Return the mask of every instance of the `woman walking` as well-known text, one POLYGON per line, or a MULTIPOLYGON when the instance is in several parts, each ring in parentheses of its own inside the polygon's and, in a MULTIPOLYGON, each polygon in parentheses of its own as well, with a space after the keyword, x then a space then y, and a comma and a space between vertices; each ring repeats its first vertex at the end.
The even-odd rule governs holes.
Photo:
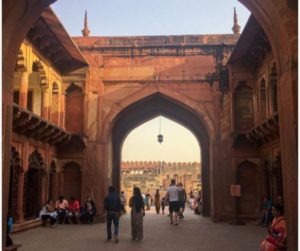
POLYGON ((145 216, 145 206, 144 201, 139 188, 138 187, 134 187, 133 194, 134 195, 130 198, 129 205, 131 208, 131 218, 132 236, 132 240, 142 240, 143 238, 143 216, 145 216))
POLYGON ((155 203, 156 213, 159 214, 160 212, 160 198, 159 189, 157 189, 155 196, 155 203))

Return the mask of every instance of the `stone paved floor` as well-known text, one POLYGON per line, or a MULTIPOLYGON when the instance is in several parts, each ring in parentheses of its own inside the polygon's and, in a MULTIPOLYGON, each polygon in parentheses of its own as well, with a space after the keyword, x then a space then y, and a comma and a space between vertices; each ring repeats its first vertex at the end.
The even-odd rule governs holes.
POLYGON ((266 229, 252 223, 242 226, 236 226, 225 223, 212 223, 210 219, 195 215, 189 210, 185 213, 185 219, 180 221, 179 226, 170 225, 168 216, 156 215, 152 208, 151 212, 147 212, 144 222, 144 240, 140 242, 134 242, 131 240, 130 219, 129 215, 122 216, 120 223, 120 243, 106 242, 106 235, 105 224, 83 225, 59 225, 54 228, 41 227, 18 233, 13 236, 14 243, 22 244, 21 251, 61 251, 115 251, 133 251, 137 250, 150 251, 218 251, 257 251, 260 242, 266 234, 266 229))

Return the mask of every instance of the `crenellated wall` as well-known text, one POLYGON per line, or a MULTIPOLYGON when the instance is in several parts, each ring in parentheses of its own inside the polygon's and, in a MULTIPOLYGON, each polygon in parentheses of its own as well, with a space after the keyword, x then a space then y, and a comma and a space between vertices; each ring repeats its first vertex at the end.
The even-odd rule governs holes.
POLYGON ((127 196, 131 195, 133 191, 133 187, 136 186, 140 188, 143 193, 149 192, 154 199, 154 195, 157 189, 159 190, 162 197, 166 192, 166 190, 170 185, 172 179, 175 179, 176 184, 181 183, 186 192, 189 193, 191 192, 196 193, 202 190, 201 181, 201 164, 197 162, 181 162, 147 161, 122 161, 121 166, 121 190, 124 191, 127 196))

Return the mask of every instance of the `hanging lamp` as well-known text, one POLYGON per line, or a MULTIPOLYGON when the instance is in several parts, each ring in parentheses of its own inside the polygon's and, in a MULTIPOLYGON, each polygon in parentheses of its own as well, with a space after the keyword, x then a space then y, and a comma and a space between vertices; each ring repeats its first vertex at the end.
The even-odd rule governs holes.
POLYGON ((163 141, 163 135, 161 133, 161 115, 159 118, 159 133, 157 137, 159 143, 162 143, 163 141))

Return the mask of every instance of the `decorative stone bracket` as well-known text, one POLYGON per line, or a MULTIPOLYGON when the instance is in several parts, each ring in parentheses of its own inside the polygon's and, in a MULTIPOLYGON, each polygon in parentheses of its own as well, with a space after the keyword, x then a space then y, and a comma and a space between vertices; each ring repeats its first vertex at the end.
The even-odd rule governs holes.
POLYGON ((74 135, 55 125, 46 120, 45 120, 29 111, 20 107, 19 105, 15 104, 13 106, 13 131, 18 134, 24 135, 30 138, 47 143, 51 145, 60 145, 68 143, 75 139, 77 142, 78 140, 82 141, 82 144, 85 145, 83 138, 77 135, 74 135))
POLYGON ((279 139, 279 118, 278 113, 276 113, 271 117, 269 118, 259 125, 244 133, 235 133, 233 136, 233 147, 237 147, 242 145, 257 146, 274 141, 274 140, 279 139))

